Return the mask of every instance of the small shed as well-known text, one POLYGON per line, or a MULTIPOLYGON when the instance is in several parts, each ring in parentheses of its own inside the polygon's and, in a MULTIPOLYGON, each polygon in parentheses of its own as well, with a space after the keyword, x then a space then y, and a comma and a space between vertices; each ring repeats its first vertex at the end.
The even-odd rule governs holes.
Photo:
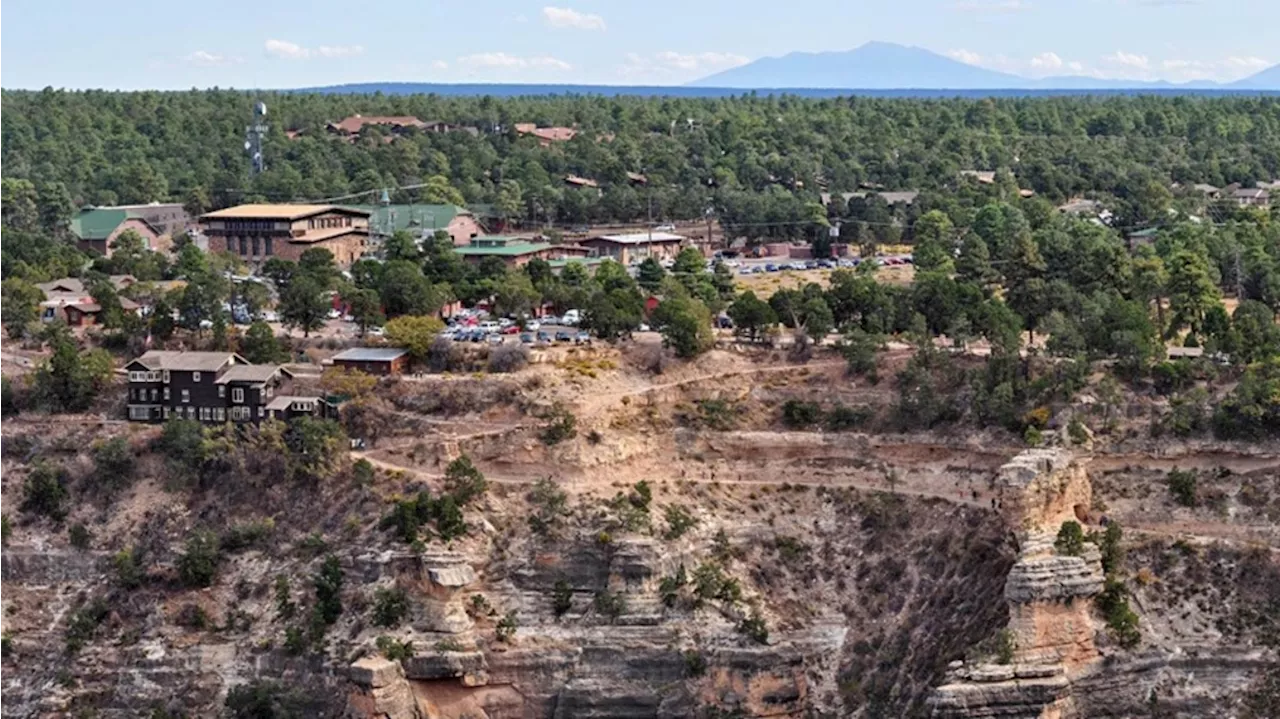
POLYGON ((354 348, 346 350, 334 356, 332 360, 334 366, 357 370, 373 375, 382 376, 388 376, 400 374, 407 368, 409 359, 408 351, 402 348, 354 348))

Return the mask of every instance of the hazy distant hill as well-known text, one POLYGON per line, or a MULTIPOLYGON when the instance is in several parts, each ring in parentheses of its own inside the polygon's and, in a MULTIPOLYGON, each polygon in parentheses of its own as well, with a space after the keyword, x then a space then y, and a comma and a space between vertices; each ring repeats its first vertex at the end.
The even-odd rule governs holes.
POLYGON ((924 49, 879 42, 869 42, 856 49, 844 52, 794 52, 778 58, 765 58, 694 81, 690 86, 751 88, 768 87, 805 87, 879 89, 904 88, 992 89, 1025 87, 1029 82, 1023 78, 966 64, 924 49))
POLYGON ((870 42, 850 51, 817 53, 793 52, 781 57, 765 58, 691 82, 690 87, 743 88, 855 88, 862 89, 931 88, 961 90, 1085 90, 1094 89, 1117 90, 1199 90, 1203 89, 1280 90, 1280 66, 1227 85, 1204 80, 1187 83, 1154 82, 1120 79, 1105 80, 1083 76, 1067 76, 1032 79, 973 66, 924 49, 880 42, 870 42))

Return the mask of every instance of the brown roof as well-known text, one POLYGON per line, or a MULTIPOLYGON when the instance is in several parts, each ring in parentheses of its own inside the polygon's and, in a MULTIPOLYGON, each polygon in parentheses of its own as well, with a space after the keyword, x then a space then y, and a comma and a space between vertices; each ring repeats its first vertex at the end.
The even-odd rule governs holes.
POLYGON ((333 228, 329 229, 309 231, 300 236, 295 236, 287 238, 287 242, 298 244, 308 244, 323 241, 350 234, 357 234, 367 236, 369 232, 364 228, 333 228))
POLYGON ((233 353, 225 352, 165 351, 152 349, 128 364, 138 363, 152 370, 159 370, 163 369, 185 371, 216 371, 227 364, 248 363, 241 357, 233 353))
POLYGON ((369 217, 369 212, 352 208, 332 205, 294 204, 247 204, 203 214, 200 219, 249 219, 264 218, 293 220, 327 212, 340 212, 369 217))
POLYGON ((573 138, 579 132, 575 129, 570 127, 537 127, 532 123, 517 123, 513 126, 518 134, 531 134, 543 140, 550 141, 567 141, 573 138))
POLYGON ((627 171, 626 174, 628 180, 642 184, 647 183, 647 177, 643 174, 627 171))
POLYGON ((330 123, 329 128, 350 134, 359 133, 365 125, 385 125, 395 127, 415 127, 419 128, 426 127, 427 123, 413 116, 371 116, 365 117, 357 114, 336 123, 330 123))
MULTIPOLYGON (((49 282, 35 285, 47 294, 55 292, 86 293, 87 287, 80 278, 63 278, 49 282)), ((119 290, 134 284, 137 280, 131 275, 111 275, 107 277, 115 289, 119 290)))
POLYGON ((216 384, 227 384, 233 382, 261 383, 269 380, 279 372, 289 373, 279 365, 261 365, 243 364, 233 366, 216 379, 216 384))
POLYGON ((570 184, 588 187, 598 187, 598 182, 594 180, 574 175, 569 175, 565 177, 565 181, 570 184))

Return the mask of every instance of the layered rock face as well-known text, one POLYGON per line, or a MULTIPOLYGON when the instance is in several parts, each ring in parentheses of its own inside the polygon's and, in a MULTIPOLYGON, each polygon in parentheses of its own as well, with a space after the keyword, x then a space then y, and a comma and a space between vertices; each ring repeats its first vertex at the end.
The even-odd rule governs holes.
POLYGON ((1053 541, 1062 522, 1077 518, 1077 507, 1089 507, 1091 492, 1085 467, 1064 450, 1033 450, 1018 455, 1000 470, 997 477, 1004 518, 1018 537, 1020 553, 1006 580, 1004 595, 1010 610, 1009 626, 1002 634, 994 661, 967 665, 956 663, 947 683, 939 687, 932 700, 935 717, 1006 717, 1020 719, 1058 719, 1078 715, 1070 690, 1073 678, 1098 658, 1090 599, 1103 589, 1103 576, 1098 549, 1088 544, 1081 557, 1057 554, 1053 541))

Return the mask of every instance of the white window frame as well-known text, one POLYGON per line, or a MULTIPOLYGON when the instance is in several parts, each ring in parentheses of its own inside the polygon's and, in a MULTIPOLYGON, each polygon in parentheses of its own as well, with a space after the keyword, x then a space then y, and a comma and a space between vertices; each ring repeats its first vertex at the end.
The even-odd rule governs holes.
POLYGON ((190 403, 190 391, 187 389, 181 389, 181 401, 184 403, 190 403))
POLYGON ((201 372, 197 371, 192 371, 192 379, 193 383, 199 383, 201 380, 201 372))
POLYGON ((218 407, 214 409, 214 413, 215 421, 222 422, 226 421, 226 408, 218 407))
POLYGON ((232 387, 232 403, 241 404, 245 401, 244 389, 239 387, 232 387))
POLYGON ((164 383, 170 383, 170 371, 166 369, 162 371, 162 377, 164 383))
POLYGON ((163 389, 163 398, 166 402, 170 400, 171 394, 170 387, 166 386, 163 389))
POLYGON ((218 385, 218 398, 225 398, 225 393, 226 385, 218 385))
POLYGON ((166 405, 163 409, 163 418, 166 420, 170 419, 172 415, 172 409, 166 405))

